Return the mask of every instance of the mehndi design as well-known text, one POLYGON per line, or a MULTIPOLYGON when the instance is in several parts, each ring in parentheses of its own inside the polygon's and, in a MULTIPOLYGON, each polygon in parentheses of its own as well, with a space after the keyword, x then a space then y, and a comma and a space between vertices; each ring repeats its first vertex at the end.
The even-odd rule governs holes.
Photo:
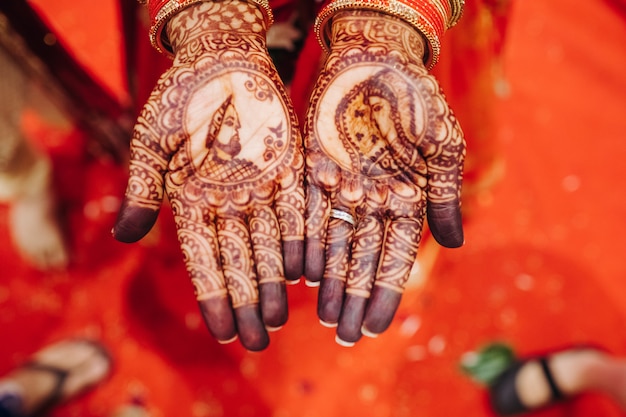
POLYGON ((306 125, 305 138, 307 181, 307 217, 305 274, 310 285, 321 281, 317 312, 325 325, 337 325, 338 342, 351 345, 361 337, 362 331, 370 336, 384 331, 392 320, 416 256, 426 215, 434 236, 443 246, 456 247, 463 243, 460 209, 460 192, 465 146, 462 132, 435 79, 427 73, 423 63, 424 44, 418 32, 400 19, 369 11, 343 11, 334 15, 331 51, 312 97, 306 125), (346 212, 357 220, 355 227, 330 214, 331 209, 346 212))
POLYGON ((219 341, 226 342, 239 335, 244 346, 251 350, 264 349, 268 343, 267 329, 281 327, 287 319, 285 280, 298 280, 302 274, 302 261, 304 226, 303 159, 300 133, 288 97, 265 48, 265 25, 261 12, 251 3, 226 0, 217 3, 204 2, 185 9, 173 18, 168 27, 168 35, 176 53, 173 67, 162 76, 139 117, 131 143, 130 176, 126 196, 114 233, 116 239, 129 242, 138 240, 149 231, 157 217, 165 189, 174 214, 183 256, 208 328, 219 341))

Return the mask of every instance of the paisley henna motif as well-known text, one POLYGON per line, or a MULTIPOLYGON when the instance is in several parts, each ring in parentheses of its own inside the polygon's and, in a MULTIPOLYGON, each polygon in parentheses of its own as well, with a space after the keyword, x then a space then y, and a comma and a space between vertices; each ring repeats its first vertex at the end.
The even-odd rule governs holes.
POLYGON ((322 280, 318 310, 323 321, 339 323, 337 333, 344 343, 354 343, 361 335, 361 323, 374 323, 371 331, 382 332, 391 320, 417 254, 424 218, 428 216, 434 236, 443 246, 456 247, 463 243, 459 204, 465 144, 461 130, 436 81, 423 66, 424 44, 418 33, 403 21, 393 17, 366 11, 343 11, 334 16, 331 50, 312 96, 305 129, 306 168, 307 176, 306 265, 307 280, 315 282, 322 280), (329 219, 330 208, 350 212, 358 220, 355 230, 334 231, 342 220, 329 219), (329 280, 345 281, 345 291, 339 293, 337 284, 324 284, 329 280))
POLYGON ((168 35, 176 54, 173 65, 160 79, 138 119, 131 143, 130 177, 125 199, 114 234, 121 241, 135 241, 148 232, 156 218, 165 189, 174 215, 183 256, 209 329, 221 341, 231 339, 237 328, 245 347, 254 350, 263 349, 268 341, 264 328, 281 326, 287 318, 284 286, 286 271, 289 279, 298 279, 302 273, 302 252, 304 229, 303 155, 300 133, 289 99, 265 48, 265 28, 261 12, 252 4, 235 0, 226 0, 219 2, 203 2, 183 10, 169 22, 168 35), (266 323, 255 322, 266 318, 259 303, 281 306, 266 323), (267 295, 260 300, 259 292, 267 295))

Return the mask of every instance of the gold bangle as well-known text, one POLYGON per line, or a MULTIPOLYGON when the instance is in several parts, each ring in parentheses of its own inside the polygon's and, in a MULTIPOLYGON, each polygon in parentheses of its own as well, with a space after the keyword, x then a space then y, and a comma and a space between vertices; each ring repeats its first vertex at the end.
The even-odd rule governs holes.
MULTIPOLYGON (((165 23, 176 14, 190 6, 207 0, 171 0, 163 2, 156 0, 149 0, 148 3, 149 14, 151 19, 151 26, 149 36, 152 45, 158 51, 170 57, 173 57, 173 51, 169 42, 164 35, 165 23)), ((269 0, 244 0, 259 7, 262 13, 267 29, 272 25, 274 20, 272 10, 269 4, 269 0)))
POLYGON ((449 27, 453 27, 460 19, 463 13, 464 8, 465 4, 465 0, 450 0, 452 13, 449 25, 449 27))
POLYGON ((441 46, 440 40, 437 31, 432 22, 417 10, 397 0, 385 0, 385 4, 376 2, 352 0, 335 0, 324 7, 319 13, 314 24, 314 28, 319 44, 328 52, 330 49, 330 41, 331 35, 329 24, 331 19, 338 11, 350 9, 370 10, 381 12, 402 19, 418 30, 426 40, 428 52, 424 58, 424 63, 429 70, 432 69, 437 62, 440 54, 441 46))

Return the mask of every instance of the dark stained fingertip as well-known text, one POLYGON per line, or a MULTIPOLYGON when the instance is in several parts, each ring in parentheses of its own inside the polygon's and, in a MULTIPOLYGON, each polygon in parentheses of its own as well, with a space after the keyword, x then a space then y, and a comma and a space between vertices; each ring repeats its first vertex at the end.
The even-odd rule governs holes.
POLYGON ((318 282, 322 279, 325 267, 325 249, 323 244, 317 239, 310 239, 306 241, 305 247, 304 274, 307 281, 314 282, 318 282))
POLYGON ((458 200, 454 200, 446 203, 429 203, 427 209, 427 214, 428 224, 433 236, 438 243, 445 247, 452 248, 461 247, 464 243, 464 237, 460 205, 458 200))
POLYGON ((401 293, 382 287, 374 286, 367 307, 363 322, 363 326, 370 334, 379 334, 384 332, 390 325, 394 317, 402 297, 401 293))
POLYGON ((363 297, 347 294, 344 303, 336 333, 337 337, 343 341, 349 343, 356 343, 362 336, 361 329, 363 321, 367 299, 363 297))
POLYGON ((295 281, 300 280, 304 273, 304 243, 303 239, 298 241, 289 241, 283 242, 283 257, 285 269, 285 278, 289 281, 295 281))
POLYGON ((270 282, 270 283, 259 284, 259 291, 261 314, 265 327, 277 328, 281 327, 287 322, 288 316, 288 312, 287 293, 285 283, 270 282))
POLYGON ((231 306, 227 298, 215 298, 206 300, 199 300, 198 303, 200 309, 206 326, 213 337, 221 343, 227 343, 237 337, 237 330, 231 306))
POLYGON ((323 322, 329 324, 334 324, 338 323, 343 304, 345 283, 337 279, 322 279, 318 293, 318 303, 317 310, 319 319, 323 322))
POLYGON ((128 205, 128 200, 125 199, 121 207, 114 227, 112 231, 113 237, 117 240, 124 243, 132 243, 136 242, 145 236, 151 229, 158 218, 159 210, 154 210, 146 208, 128 205))
POLYGON ((248 305, 236 308, 235 313, 240 342, 247 350, 254 351, 263 351, 269 344, 269 335, 262 321, 258 306, 256 305, 248 305))

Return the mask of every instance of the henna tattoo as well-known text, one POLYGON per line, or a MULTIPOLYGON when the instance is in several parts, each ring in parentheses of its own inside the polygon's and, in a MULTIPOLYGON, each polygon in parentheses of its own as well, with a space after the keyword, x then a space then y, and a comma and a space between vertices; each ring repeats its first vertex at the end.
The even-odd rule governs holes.
POLYGON ((378 261, 383 243, 384 233, 383 235, 384 226, 382 220, 374 216, 369 216, 359 221, 359 226, 355 234, 355 242, 351 256, 346 293, 368 298, 378 269, 378 261))
POLYGON ((332 219, 329 223, 329 229, 326 247, 327 258, 326 263, 325 278, 330 279, 335 279, 344 282, 347 280, 348 265, 349 259, 349 243, 352 237, 353 231, 353 227, 344 221, 339 219, 332 219))
MULTIPOLYGON (((323 281, 346 277, 345 294, 338 332, 355 341, 363 319, 365 302, 376 288, 376 301, 373 305, 380 309, 380 319, 372 319, 376 313, 368 310, 369 319, 379 331, 389 323, 416 257, 425 216, 434 212, 433 225, 451 223, 447 230, 456 232, 460 225, 457 221, 465 144, 462 132, 437 83, 423 65, 424 44, 419 34, 402 20, 370 11, 342 11, 333 17, 331 50, 312 96, 305 127, 307 194, 306 242, 313 245, 326 244, 326 264, 323 281), (335 231, 336 223, 328 220, 330 208, 338 208, 356 214, 357 226, 354 234, 342 235, 335 231), (393 300, 392 306, 382 308, 385 300, 393 300), (446 214, 444 207, 452 208, 446 214)), ((337 286, 333 290, 321 291, 318 312, 336 318, 337 286)), ((307 253, 306 271, 319 271, 318 260, 307 253)))
MULTIPOLYGON (((224 301, 227 297, 233 310, 248 306, 254 310, 259 302, 259 285, 280 285, 265 292, 269 307, 263 311, 277 311, 271 322, 280 325, 282 310, 271 306, 286 304, 286 296, 280 288, 285 279, 285 265, 288 260, 290 279, 302 273, 302 251, 297 244, 304 239, 304 205, 303 178, 304 162, 300 132, 287 94, 265 48, 265 24, 258 8, 250 3, 234 0, 226 0, 219 2, 203 2, 180 11, 168 24, 168 35, 176 54, 173 65, 160 79, 139 116, 131 143, 130 177, 123 210, 135 210, 133 215, 120 216, 123 223, 157 212, 166 191, 175 218, 181 250, 198 299, 204 302, 213 300, 217 317, 206 316, 212 311, 205 302, 203 312, 210 327, 219 328, 220 314, 225 314, 224 301), (289 248, 289 259, 282 257, 286 244, 289 248)), ((250 341, 263 325, 258 323, 237 323, 238 328, 252 329, 245 339, 250 341)), ((261 314, 235 312, 235 317, 256 320, 261 314)))
POLYGON ((260 284, 272 282, 283 282, 284 273, 282 261, 278 221, 273 211, 268 207, 260 207, 254 209, 249 222, 249 226, 251 237, 258 282, 260 284))
POLYGON ((218 239, 220 250, 221 261, 226 282, 232 305, 235 309, 239 307, 252 304, 256 304, 258 300, 257 282, 254 278, 253 271, 254 266, 252 256, 252 251, 249 233, 246 225, 241 219, 235 218, 222 218, 218 217, 217 221, 218 239))
POLYGON ((376 280, 374 285, 384 287, 402 293, 417 255, 417 251, 421 236, 422 224, 420 220, 406 219, 390 223, 387 233, 376 280))
POLYGON ((265 34, 266 28, 262 13, 256 6, 244 1, 225 0, 218 2, 205 2, 186 9, 173 17, 167 27, 168 37, 176 54, 175 63, 192 62, 200 55, 206 52, 223 51, 229 55, 242 57, 254 49, 261 51, 265 45, 265 34), (244 40, 242 34, 246 35, 244 40))

